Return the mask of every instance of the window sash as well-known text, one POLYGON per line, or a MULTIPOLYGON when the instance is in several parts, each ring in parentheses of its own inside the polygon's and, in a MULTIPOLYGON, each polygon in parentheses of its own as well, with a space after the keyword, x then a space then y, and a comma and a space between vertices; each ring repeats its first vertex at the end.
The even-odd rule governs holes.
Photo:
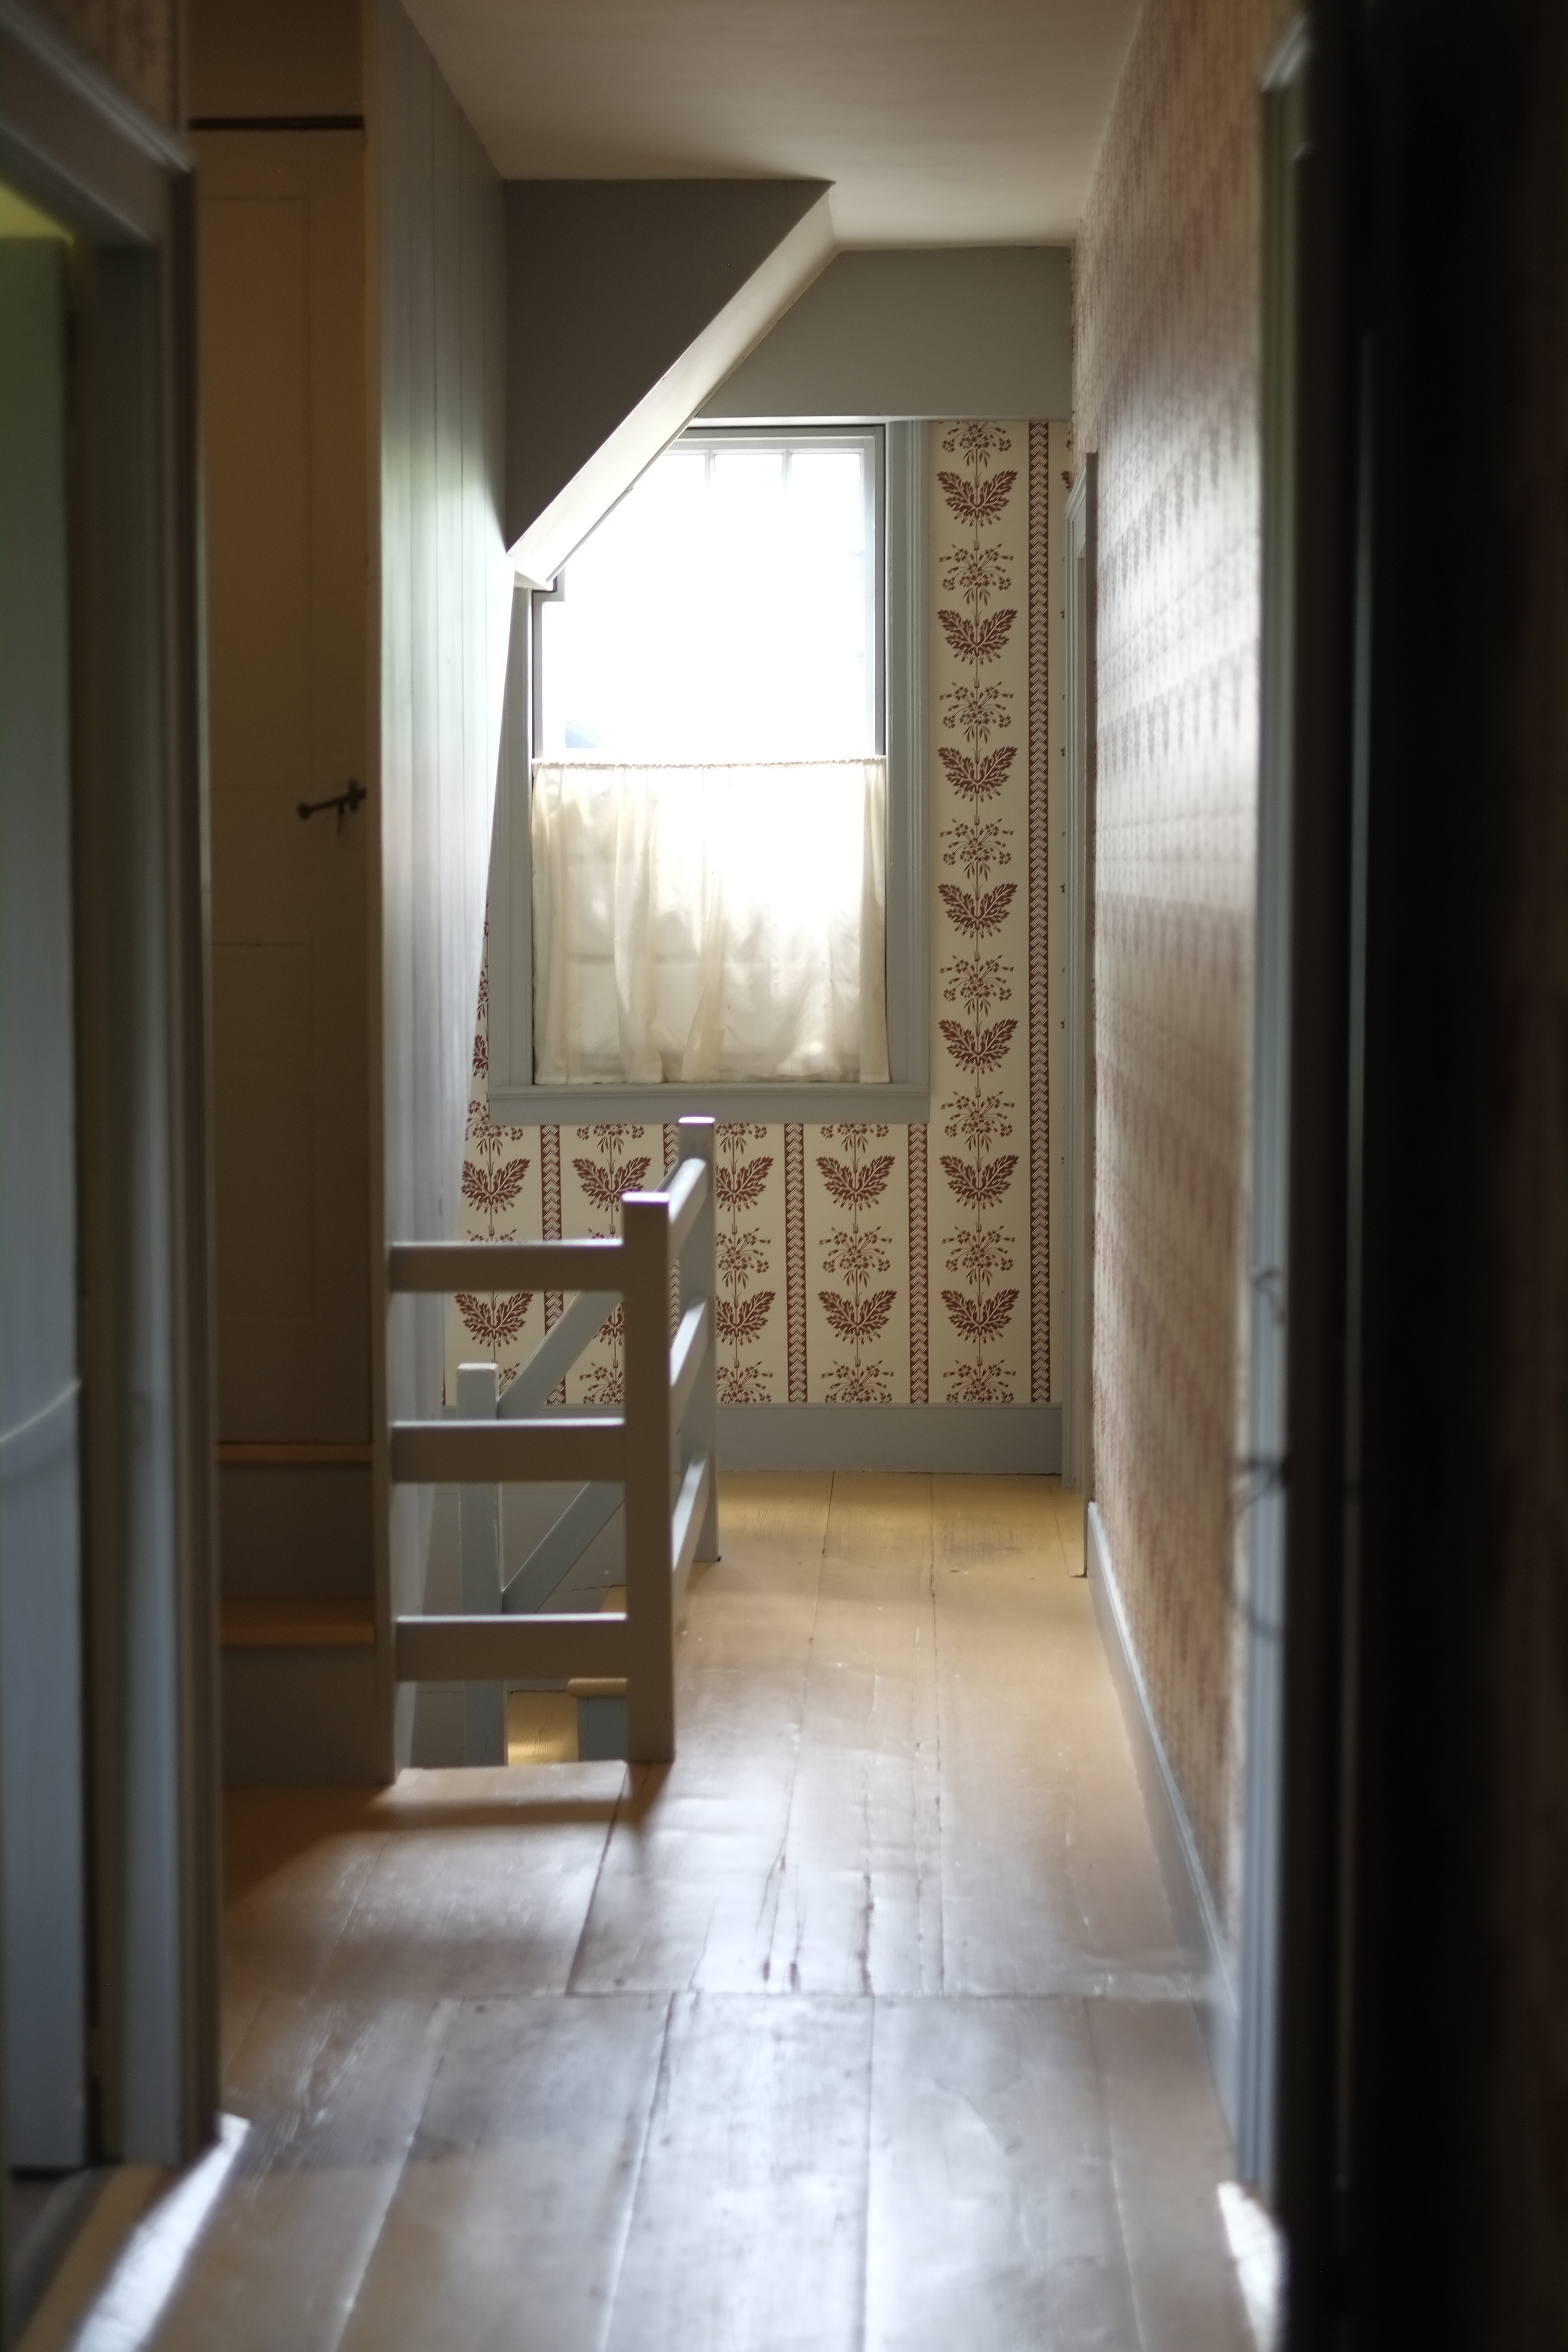
MULTIPOLYGON (((792 456, 839 449, 854 451, 862 459, 866 505, 864 585, 871 740, 798 756, 862 757, 872 751, 884 757, 888 750, 887 572, 888 567, 886 427, 874 427, 689 428, 670 446, 708 455, 754 452, 792 456)), ((531 616, 531 754, 534 761, 574 758, 638 759, 636 748, 628 753, 615 745, 581 754, 545 740, 544 607, 565 601, 571 563, 550 591, 534 591, 531 616)), ((672 549, 669 573, 659 581, 658 593, 681 599, 680 566, 672 549)), ((694 755, 724 759, 761 756, 726 744, 694 755)))
POLYGON ((924 1122, 929 1115, 929 875, 925 677, 927 629, 927 426, 921 422, 884 422, 884 492, 879 539, 882 625, 880 635, 888 772, 886 940, 886 995, 889 1078, 886 1084, 815 1080, 701 1081, 583 1087, 534 1082, 532 887, 530 803, 535 680, 532 612, 535 593, 520 582, 515 596, 505 728, 490 872, 489 945, 489 1087, 492 1116, 515 1124, 577 1121, 590 1102, 595 1117, 666 1119, 705 1110, 722 1118, 818 1121, 861 1116, 896 1122, 924 1122))

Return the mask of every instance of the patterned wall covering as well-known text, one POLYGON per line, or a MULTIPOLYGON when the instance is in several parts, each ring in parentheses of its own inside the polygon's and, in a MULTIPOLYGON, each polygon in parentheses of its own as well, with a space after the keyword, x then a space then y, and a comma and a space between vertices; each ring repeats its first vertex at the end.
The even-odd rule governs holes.
POLYGON ((1236 1933, 1240 1780, 1236 1496, 1246 1236, 1250 961, 1257 781, 1259 615, 1258 350, 1259 71, 1291 12, 1282 0, 1150 0, 1120 87, 1078 249, 1078 431, 1099 454, 1098 743, 1095 925, 1097 1060, 1094 1403, 1098 1496, 1142 1669, 1222 1914, 1236 1933))
MULTIPOLYGON (((1019 1402, 1049 1398, 1047 780, 1062 727, 1049 592, 1071 452, 1065 425, 963 422, 931 430, 929 706, 931 771, 932 1119, 930 1128, 854 1121, 814 1126, 727 1123, 719 1134, 721 1399, 732 1403, 1019 1402)), ((481 982, 463 1200, 464 1232, 478 1239, 611 1233, 621 1192, 657 1181, 674 1148, 673 1129, 623 1122, 522 1129, 492 1124, 487 1100, 487 991, 481 982)), ((482 1353, 514 1367, 560 1309, 552 1298, 478 1295, 455 1302, 447 1369, 482 1353)), ((618 1393, 620 1334, 613 1318, 568 1383, 574 1401, 618 1393)))
POLYGON ((178 18, 175 0, 42 0, 47 10, 106 71, 152 112, 173 125, 180 120, 178 18))

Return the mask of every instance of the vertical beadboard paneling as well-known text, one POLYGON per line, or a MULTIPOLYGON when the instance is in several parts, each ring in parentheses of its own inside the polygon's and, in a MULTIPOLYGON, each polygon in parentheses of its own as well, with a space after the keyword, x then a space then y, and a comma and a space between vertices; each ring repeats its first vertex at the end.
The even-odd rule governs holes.
MULTIPOLYGON (((376 206, 376 232, 370 289, 378 324, 369 362, 378 378, 380 445, 374 460, 377 574, 372 584, 373 620, 379 624, 379 679, 373 670, 368 694, 378 728, 379 793, 371 812, 378 824, 382 887, 371 897, 381 927, 373 955, 372 983, 379 988, 381 1048, 372 1083, 379 1078, 383 1147, 375 1202, 380 1227, 372 1254, 413 1214, 410 1177, 416 1080, 407 1055, 386 1049, 390 1041, 412 1036, 416 995, 411 894, 415 872, 411 577, 413 481, 407 454, 412 434, 412 272, 390 262, 408 252, 418 192, 410 156, 415 45, 399 37, 400 12, 387 6, 371 19, 375 40, 366 80, 367 115, 376 146, 372 181, 376 206)), ((381 1284, 373 1288, 373 1357, 381 1393, 374 1429, 414 1410, 411 1344, 421 1302, 401 1298, 388 1310, 381 1284)), ((386 1531, 387 1559, 377 1565, 384 1611, 405 1605, 416 1582, 410 1565, 422 1552, 429 1524, 429 1500, 420 1489, 382 1487, 379 1518, 386 1531)), ((384 1644, 382 1662, 390 1711, 390 1649, 384 1644)))
MULTIPOLYGON (((500 183, 398 0, 382 0, 376 16, 371 112, 379 203, 381 956, 384 1235, 434 1239, 457 1233, 471 1075, 472 1011, 478 987, 512 583, 501 533, 501 373, 505 320, 500 183)), ((399 1300, 387 1326, 386 1405, 391 1416, 437 1412, 443 1394, 444 1311, 441 1300, 399 1300)), ((423 1585, 428 1506, 413 1495, 393 1497, 390 1570, 394 1606, 416 1606, 423 1585)))

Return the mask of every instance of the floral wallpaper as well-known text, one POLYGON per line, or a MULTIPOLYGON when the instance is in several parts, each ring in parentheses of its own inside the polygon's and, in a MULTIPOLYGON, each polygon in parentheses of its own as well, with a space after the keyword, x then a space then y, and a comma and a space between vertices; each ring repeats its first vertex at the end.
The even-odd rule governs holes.
POLYGON ((1242 1707, 1237 1466, 1241 1440, 1247 1196, 1247 1112, 1260 616, 1258 425, 1260 70, 1291 14, 1282 0, 1152 0, 1140 22, 1098 165, 1077 258, 1076 325, 1079 446, 1098 451, 1095 1059, 1094 1423, 1097 1493, 1131 1636, 1215 1896, 1234 1937, 1238 1914, 1242 1707))
POLYGON ((1021 1046, 1019 1016, 1010 1011, 1028 948, 1019 946, 1018 880, 1003 877, 1018 855, 1018 825, 1005 822, 1016 795, 1007 790, 1017 759, 1021 713, 1008 654, 1019 634, 1017 604, 1003 603, 1021 569, 1017 546, 1018 468, 1007 463, 1015 438, 1005 427, 970 423, 942 436, 941 448, 958 461, 938 472, 951 536, 937 564, 940 588, 959 601, 938 609, 949 681, 935 696, 942 730, 937 835, 940 865, 952 877, 938 881, 940 1015, 934 1057, 942 1126, 937 1243, 942 1270, 953 1279, 939 1290, 943 1319, 957 1339, 944 1380, 952 1402, 985 1402, 1011 1399, 1021 1382, 1019 1286, 1007 1280, 1028 1252, 1018 1217, 1020 1150, 1005 1150, 1020 1128, 1021 1046))
MULTIPOLYGON (((931 819, 931 1125, 723 1123, 718 1133, 720 1398, 730 1404, 1047 1402, 1051 1394, 1049 1223, 1049 779, 1063 725, 1057 646, 1060 598, 1053 581, 1071 457, 1066 425, 977 421, 931 429, 929 719, 931 819)), ((612 1232, 620 1192, 656 1181, 674 1152, 674 1129, 626 1123, 516 1129, 490 1120, 487 1084, 488 996, 481 979, 462 1196, 463 1233, 479 1240, 612 1232)), ((507 1377, 560 1311, 559 1299, 476 1294, 453 1302, 447 1387, 458 1360, 494 1354, 507 1377)), ((618 1395, 620 1333, 613 1318, 566 1383, 574 1402, 618 1395)))
POLYGON ((108 73, 153 113, 172 125, 180 120, 178 20, 174 0, 42 0, 46 9, 108 73))

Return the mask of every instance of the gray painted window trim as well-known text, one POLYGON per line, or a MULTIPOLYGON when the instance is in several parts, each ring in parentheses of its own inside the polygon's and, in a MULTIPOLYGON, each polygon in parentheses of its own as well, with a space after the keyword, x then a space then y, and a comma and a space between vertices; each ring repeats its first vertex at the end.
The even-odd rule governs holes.
POLYGON ((890 419, 885 423, 883 519, 885 687, 889 794, 887 877, 887 969, 889 1082, 884 1085, 766 1082, 682 1086, 538 1087, 532 1081, 531 992, 532 953, 528 805, 533 721, 531 597, 521 584, 515 592, 490 877, 489 932, 489 1083, 491 1117, 513 1124, 573 1124, 603 1118, 668 1121, 690 1112, 774 1123, 864 1118, 892 1123, 924 1123, 929 1116, 928 763, 925 705, 926 512, 924 424, 890 419))

